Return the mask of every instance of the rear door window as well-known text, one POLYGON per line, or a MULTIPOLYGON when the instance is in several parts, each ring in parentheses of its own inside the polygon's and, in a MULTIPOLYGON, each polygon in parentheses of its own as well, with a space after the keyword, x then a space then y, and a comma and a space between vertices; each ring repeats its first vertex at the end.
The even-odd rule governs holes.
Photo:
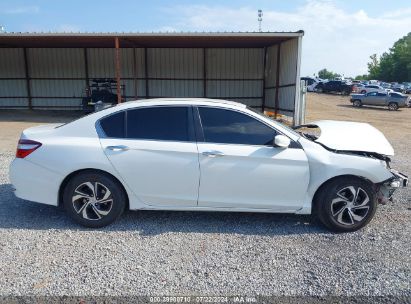
POLYGON ((190 141, 189 128, 189 116, 191 112, 188 107, 182 106, 169 107, 167 106, 160 106, 158 107, 151 107, 128 110, 127 115, 127 138, 138 139, 177 141, 190 141))

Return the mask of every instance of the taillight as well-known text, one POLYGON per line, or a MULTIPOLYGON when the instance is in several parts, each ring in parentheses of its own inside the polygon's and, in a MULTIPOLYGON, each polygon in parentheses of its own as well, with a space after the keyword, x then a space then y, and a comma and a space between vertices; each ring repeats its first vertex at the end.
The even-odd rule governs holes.
POLYGON ((33 152, 37 149, 42 145, 41 143, 36 141, 24 139, 20 139, 18 143, 16 154, 16 158, 24 158, 33 152))

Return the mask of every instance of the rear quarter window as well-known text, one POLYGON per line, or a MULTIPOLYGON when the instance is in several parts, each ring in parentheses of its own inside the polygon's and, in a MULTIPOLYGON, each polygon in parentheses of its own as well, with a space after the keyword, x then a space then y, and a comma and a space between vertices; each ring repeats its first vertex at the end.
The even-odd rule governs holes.
POLYGON ((103 131, 107 137, 118 138, 124 138, 125 136, 125 112, 123 111, 108 116, 100 120, 100 126, 103 131))

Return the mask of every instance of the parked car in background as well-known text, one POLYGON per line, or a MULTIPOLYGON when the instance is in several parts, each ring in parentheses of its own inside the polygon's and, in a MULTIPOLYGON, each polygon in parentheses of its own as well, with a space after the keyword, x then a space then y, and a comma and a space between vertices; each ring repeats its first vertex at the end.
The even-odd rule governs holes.
POLYGON ((381 91, 379 92, 371 92, 364 94, 352 94, 350 100, 354 107, 360 107, 364 105, 382 106, 386 107, 390 110, 397 110, 402 107, 406 107, 409 105, 410 99, 408 96, 403 94, 394 92, 389 93, 387 92, 381 91))
POLYGON ((320 93, 326 93, 333 92, 340 93, 345 95, 349 95, 352 91, 353 87, 353 85, 349 82, 338 80, 331 80, 331 81, 319 83, 316 87, 316 91, 320 93))
POLYGON ((385 89, 391 89, 391 84, 386 82, 381 82, 380 85, 382 87, 385 89))
POLYGON ((405 86, 402 84, 397 84, 393 86, 392 89, 396 92, 403 93, 405 90, 405 86))
POLYGON ((355 93, 360 93, 365 86, 364 84, 360 83, 355 83, 354 85, 353 83, 352 92, 355 93))
POLYGON ((411 94, 411 86, 410 86, 406 88, 405 87, 405 92, 403 93, 407 94, 411 94))
POLYGON ((302 80, 306 82, 307 90, 309 92, 314 92, 315 90, 315 88, 319 82, 316 78, 308 77, 301 77, 301 81, 302 80))
POLYGON ((363 94, 369 93, 372 92, 383 92, 386 90, 381 86, 373 84, 369 84, 367 85, 366 85, 362 88, 361 89, 360 93, 363 94))
POLYGON ((407 185, 408 177, 390 168, 390 156, 394 155, 394 150, 382 133, 369 124, 338 121, 318 121, 308 125, 321 129, 321 134, 316 136, 293 130, 239 103, 219 100, 184 98, 179 100, 164 98, 124 103, 89 115, 67 124, 39 126, 24 130, 19 141, 16 157, 10 167, 10 178, 17 196, 23 199, 63 207, 69 216, 82 225, 95 228, 105 226, 115 221, 126 209, 137 210, 220 211, 314 214, 330 229, 342 232, 355 231, 367 225, 375 214, 378 202, 387 203, 396 189, 407 185))

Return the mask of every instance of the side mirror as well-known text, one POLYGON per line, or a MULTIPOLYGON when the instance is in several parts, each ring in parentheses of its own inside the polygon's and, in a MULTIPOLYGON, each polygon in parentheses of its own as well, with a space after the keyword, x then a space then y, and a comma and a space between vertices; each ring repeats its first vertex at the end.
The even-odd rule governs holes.
POLYGON ((274 146, 282 148, 288 148, 291 142, 291 140, 287 137, 283 135, 276 135, 274 139, 274 146))

